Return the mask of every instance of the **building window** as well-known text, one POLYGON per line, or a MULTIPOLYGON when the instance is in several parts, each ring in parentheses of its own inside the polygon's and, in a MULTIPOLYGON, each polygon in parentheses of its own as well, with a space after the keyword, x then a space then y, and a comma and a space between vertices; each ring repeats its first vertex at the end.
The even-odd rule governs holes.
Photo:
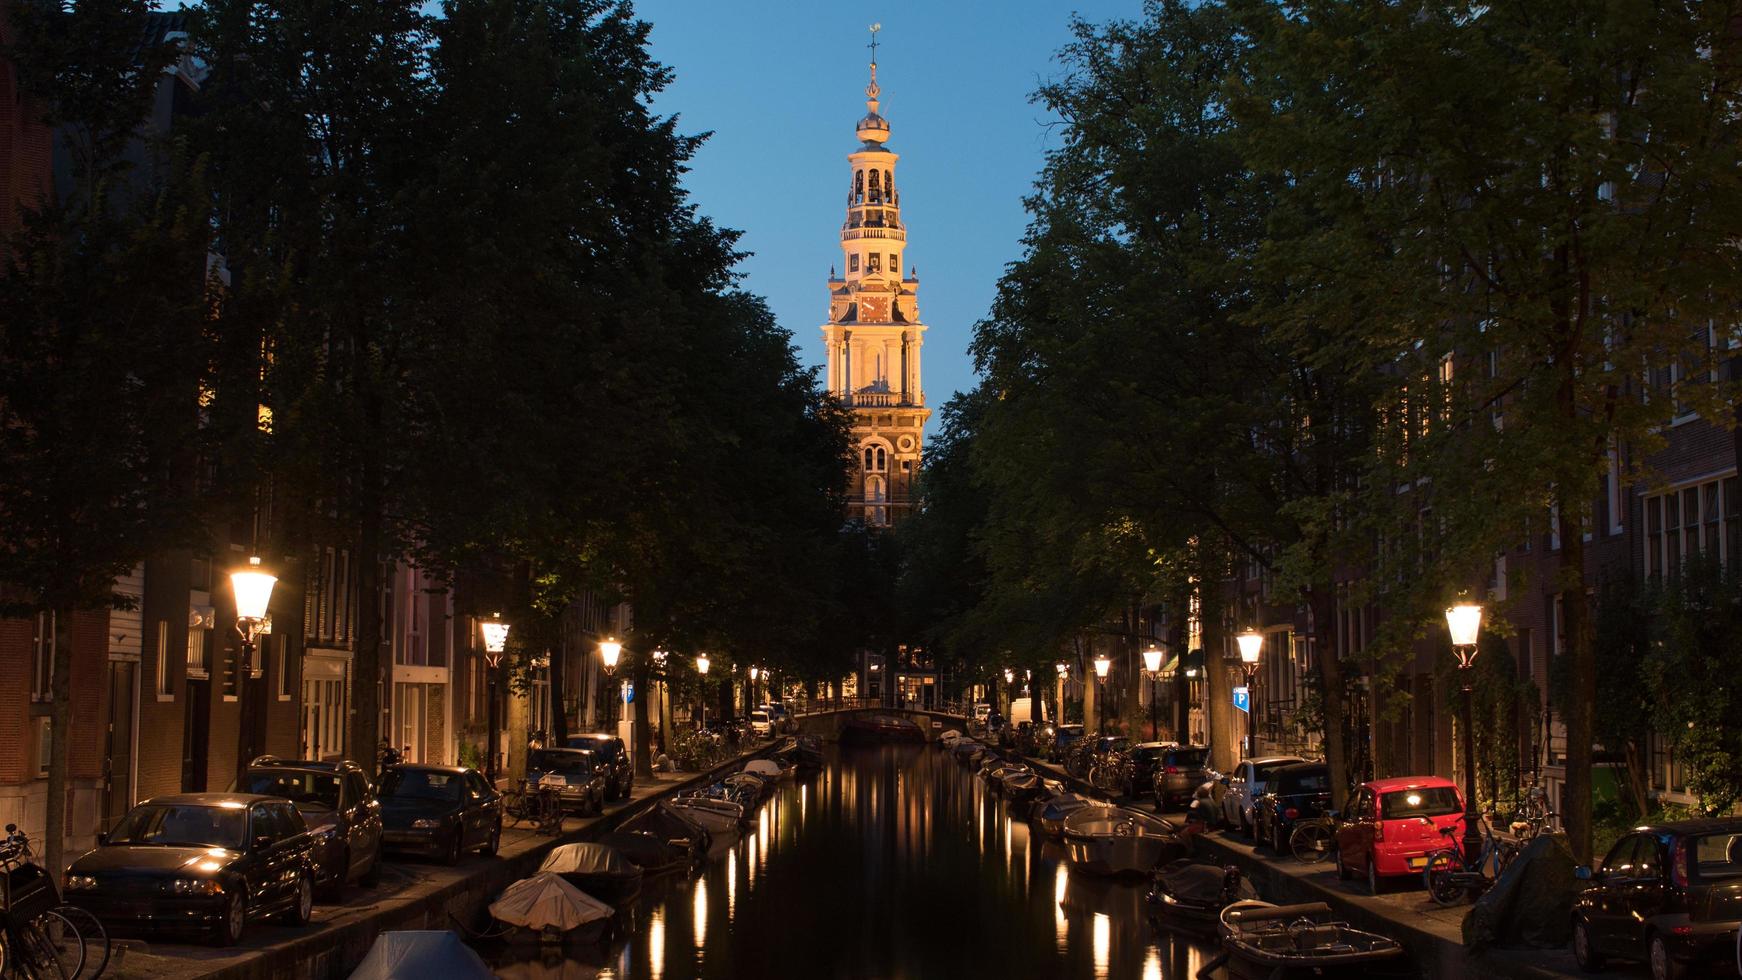
POLYGON ((226 642, 224 648, 224 660, 221 679, 222 685, 222 695, 225 701, 237 701, 240 688, 240 671, 242 667, 236 644, 226 642))
POLYGON ((895 253, 890 253, 888 257, 888 269, 892 275, 899 274, 899 266, 898 255, 895 253))
POLYGON ((285 638, 276 638, 269 636, 261 638, 263 643, 267 640, 276 640, 272 643, 273 661, 273 671, 276 681, 276 698, 280 701, 291 701, 292 683, 290 675, 290 661, 287 655, 285 638))
POLYGON ((877 253, 870 253, 867 257, 867 273, 873 273, 880 272, 880 255, 877 253))
POLYGON ((189 678, 204 679, 209 676, 208 665, 207 644, 208 630, 196 627, 190 629, 188 634, 186 671, 189 678))
POLYGON ((169 641, 169 629, 167 621, 161 620, 157 622, 155 653, 156 663, 155 668, 156 696, 159 701, 173 701, 174 697, 172 673, 170 669, 171 660, 168 649, 169 641))
POLYGON ((1742 561, 1742 520, 1738 520, 1737 477, 1729 477, 1680 488, 1646 498, 1643 502, 1647 532, 1643 567, 1647 576, 1673 575, 1684 559, 1704 553, 1728 565, 1742 561))
POLYGON ((52 740, 52 718, 46 714, 35 719, 37 776, 44 776, 48 774, 50 763, 52 740))
POLYGON ((857 253, 849 255, 849 272, 855 272, 859 271, 859 257, 857 253))
POLYGON ((864 451, 864 468, 867 473, 884 473, 887 468, 886 450, 879 446, 867 446, 864 451))
POLYGON ((35 702, 49 702, 52 698, 56 615, 53 611, 39 612, 35 619, 35 634, 33 639, 31 663, 31 700, 35 702))

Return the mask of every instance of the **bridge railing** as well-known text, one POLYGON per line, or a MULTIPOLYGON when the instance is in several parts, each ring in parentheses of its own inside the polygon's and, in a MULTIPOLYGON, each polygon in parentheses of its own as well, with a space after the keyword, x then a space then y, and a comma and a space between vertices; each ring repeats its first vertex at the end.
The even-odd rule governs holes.
POLYGON ((789 699, 787 703, 788 709, 795 717, 837 711, 869 709, 887 709, 893 711, 921 711, 967 718, 968 713, 962 704, 948 703, 929 706, 907 703, 888 704, 879 698, 863 697, 837 697, 833 698, 789 699))

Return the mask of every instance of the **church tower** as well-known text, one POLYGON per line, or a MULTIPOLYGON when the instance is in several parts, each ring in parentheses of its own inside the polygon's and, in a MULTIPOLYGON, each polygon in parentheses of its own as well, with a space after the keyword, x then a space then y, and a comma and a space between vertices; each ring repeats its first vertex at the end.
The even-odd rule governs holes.
POLYGON ((845 220, 841 230, 843 274, 830 276, 828 322, 821 327, 828 352, 828 386, 853 416, 852 436, 857 450, 848 496, 850 516, 875 526, 887 526, 912 511, 921 456, 923 427, 929 416, 921 382, 921 352, 924 330, 917 309, 918 278, 901 274, 907 237, 894 172, 899 155, 887 148, 891 126, 878 112, 880 91, 876 75, 876 26, 873 30, 866 115, 857 123, 858 148, 848 155, 850 177, 845 220))

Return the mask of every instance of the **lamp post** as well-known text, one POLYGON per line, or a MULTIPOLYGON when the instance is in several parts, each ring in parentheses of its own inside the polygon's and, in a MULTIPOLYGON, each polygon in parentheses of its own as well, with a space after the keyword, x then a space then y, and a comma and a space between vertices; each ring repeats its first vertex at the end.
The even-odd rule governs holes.
POLYGON ((1255 715, 1256 701, 1254 697, 1255 681, 1263 644, 1263 636, 1255 630, 1250 629, 1238 635, 1237 639, 1242 667, 1245 675, 1248 695, 1247 714, 1248 718, 1247 757, 1255 755, 1256 744, 1255 735, 1255 715))
MULTIPOLYGON (((610 635, 599 643, 599 650, 603 669, 608 678, 614 678, 614 674, 622 652, 622 644, 615 639, 614 635, 610 635)), ((621 698, 617 698, 607 702, 612 705, 607 708, 606 727, 607 732, 612 730, 610 726, 614 724, 616 709, 614 705, 621 698)))
POLYGON ((1013 699, 1013 695, 1012 688, 1014 680, 1014 674, 1011 668, 1007 667, 1003 669, 1003 676, 1005 684, 1004 695, 1006 714, 1013 699))
POLYGON ((757 679, 762 672, 758 666, 753 665, 748 668, 749 683, 745 709, 747 714, 754 709, 758 703, 757 696, 757 679))
POLYGON ((256 660, 257 652, 256 641, 268 623, 267 610, 276 577, 262 570, 259 557, 250 557, 248 566, 230 574, 236 609, 236 629, 241 641, 241 671, 238 680, 239 723, 238 729, 237 786, 239 790, 247 790, 247 771, 254 756, 260 747, 253 744, 254 714, 254 680, 261 672, 256 660))
POLYGON ((1446 610, 1446 618, 1453 648, 1457 657, 1462 687, 1464 795, 1465 801, 1463 849, 1466 865, 1473 868, 1479 860, 1482 843, 1478 820, 1474 755, 1473 698, 1470 672, 1478 653, 1478 640, 1483 612, 1482 606, 1474 603, 1460 602, 1446 610))
POLYGON ((497 775, 499 724, 498 718, 499 670, 510 628, 509 624, 501 621, 500 613, 493 613, 491 619, 482 621, 480 625, 486 656, 488 681, 486 778, 494 788, 497 775))
POLYGON ((1056 729, 1065 723, 1065 691, 1069 670, 1069 666, 1061 661, 1054 665, 1057 676, 1057 716, 1054 723, 1056 729))
POLYGON ((1099 683, 1098 687, 1099 715, 1097 730, 1097 734, 1104 732, 1106 711, 1105 700, 1106 691, 1105 682, 1112 662, 1105 654, 1095 657, 1093 664, 1099 683))
POLYGON ((709 658, 704 654, 699 654, 695 660, 696 668, 702 680, 702 692, 700 700, 700 713, 698 730, 705 728, 706 697, 707 696, 706 679, 710 665, 709 658))
POLYGON ((1153 642, 1143 652, 1144 665, 1151 684, 1150 694, 1152 739, 1159 740, 1157 682, 1160 675, 1163 651, 1153 642))

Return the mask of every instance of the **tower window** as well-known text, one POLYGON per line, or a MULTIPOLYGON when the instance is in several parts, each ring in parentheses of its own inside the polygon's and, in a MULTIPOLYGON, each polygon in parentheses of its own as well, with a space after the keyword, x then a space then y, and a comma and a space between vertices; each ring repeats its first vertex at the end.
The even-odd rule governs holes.
POLYGON ((864 465, 867 473, 882 473, 886 471, 887 465, 886 450, 880 446, 867 446, 864 451, 864 465))
POLYGON ((860 204, 864 202, 864 171, 857 171, 855 175, 854 196, 854 204, 860 204))
POLYGON ((872 169, 870 177, 870 203, 876 204, 881 202, 880 181, 879 171, 872 169))
POLYGON ((875 273, 880 271, 880 255, 876 253, 870 253, 867 258, 868 264, 867 271, 870 273, 875 273))
POLYGON ((888 257, 888 267, 892 274, 899 272, 899 266, 898 255, 895 253, 890 253, 888 257))
POLYGON ((857 253, 849 255, 849 271, 854 272, 859 271, 859 257, 857 253))

